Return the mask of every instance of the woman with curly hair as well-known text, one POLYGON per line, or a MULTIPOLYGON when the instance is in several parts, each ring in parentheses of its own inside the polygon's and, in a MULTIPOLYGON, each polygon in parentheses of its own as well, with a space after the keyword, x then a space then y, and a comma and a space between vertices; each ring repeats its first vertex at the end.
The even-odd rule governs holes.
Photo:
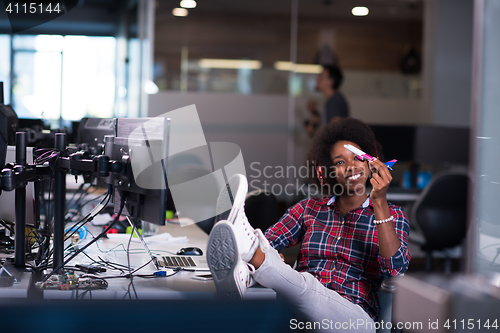
MULTIPOLYGON (((381 162, 381 149, 371 129, 361 121, 353 118, 346 118, 326 126, 315 137, 308 155, 309 164, 313 165, 316 180, 334 194, 316 198, 307 198, 289 208, 283 217, 263 234, 260 230, 253 230, 249 225, 242 207, 247 188, 246 179, 240 175, 232 178, 229 183, 234 199, 232 208, 224 221, 217 223, 211 233, 208 248, 208 257, 218 294, 241 296, 253 280, 276 291, 280 295, 289 299, 304 317, 303 328, 322 329, 343 332, 375 332, 374 321, 379 311, 378 286, 385 277, 401 274, 407 270, 410 258, 407 246, 409 225, 406 213, 400 207, 387 202, 386 195, 392 177, 386 165, 381 162), (301 243, 295 270, 285 264, 277 251, 301 243), (343 146, 349 144, 379 159, 365 162, 343 146), (228 261, 220 251, 221 242, 236 254, 236 260, 228 261), (366 188, 368 182, 372 188, 369 194, 366 188)), ((219 200, 224 201, 225 196, 222 192, 219 200)))

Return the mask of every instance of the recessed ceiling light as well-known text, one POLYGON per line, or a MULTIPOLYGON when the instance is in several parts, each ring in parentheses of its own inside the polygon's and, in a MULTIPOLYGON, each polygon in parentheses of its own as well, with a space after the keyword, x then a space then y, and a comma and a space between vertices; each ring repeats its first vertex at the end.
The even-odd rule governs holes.
POLYGON ((172 14, 175 16, 178 16, 183 17, 188 15, 188 10, 184 8, 175 8, 172 10, 172 14))
POLYGON ((364 16, 368 15, 369 11, 370 10, 366 7, 360 6, 356 7, 355 6, 352 10, 352 14, 355 16, 364 16))
POLYGON ((183 8, 195 8, 197 5, 196 1, 192 0, 183 0, 180 2, 180 6, 183 8))

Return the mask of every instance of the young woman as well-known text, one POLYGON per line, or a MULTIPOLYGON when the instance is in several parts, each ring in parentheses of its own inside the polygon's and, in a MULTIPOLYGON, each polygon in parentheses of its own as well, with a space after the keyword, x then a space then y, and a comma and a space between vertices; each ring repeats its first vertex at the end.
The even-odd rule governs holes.
MULTIPOLYGON (((343 146, 348 143, 373 156, 381 156, 381 151, 372 131, 365 123, 352 118, 346 118, 324 127, 314 140, 308 158, 321 185, 332 191, 333 195, 302 200, 288 210, 282 218, 263 235, 261 231, 251 229, 244 215, 240 198, 246 193, 246 179, 240 175, 230 181, 231 192, 235 193, 233 207, 226 220, 216 224, 210 236, 208 250, 208 256, 218 293, 242 295, 252 279, 289 299, 309 323, 309 327, 317 327, 333 331, 350 332, 375 332, 373 322, 379 311, 377 288, 385 277, 400 274, 407 270, 410 258, 407 246, 409 227, 407 216, 400 207, 387 202, 386 193, 392 178, 389 169, 379 160, 369 162, 361 160, 343 146), (285 264, 277 251, 301 243, 296 270, 285 264), (227 260, 227 254, 220 250, 222 242, 235 253, 237 260, 227 260), (366 183, 372 186, 371 192, 367 194, 366 183), (232 273, 222 277, 221 271, 232 273)), ((221 203, 227 195, 221 194, 221 203)))

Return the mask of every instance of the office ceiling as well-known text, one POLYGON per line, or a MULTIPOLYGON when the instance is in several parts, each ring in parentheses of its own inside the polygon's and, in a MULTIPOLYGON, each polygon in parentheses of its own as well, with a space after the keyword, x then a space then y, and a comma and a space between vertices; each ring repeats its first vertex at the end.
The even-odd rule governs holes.
MULTIPOLYGON (((347 20, 365 19, 366 20, 412 20, 417 21, 422 20, 423 10, 423 0, 299 0, 298 4, 299 18, 327 18, 347 20), (365 6, 369 8, 370 12, 368 16, 362 18, 352 16, 351 9, 356 6, 365 6)), ((229 15, 255 15, 278 16, 290 16, 292 0, 197 0, 197 7, 190 10, 190 15, 206 14, 229 15)), ((179 6, 180 0, 158 0, 156 9, 158 14, 165 14, 172 11, 172 9, 179 6)))

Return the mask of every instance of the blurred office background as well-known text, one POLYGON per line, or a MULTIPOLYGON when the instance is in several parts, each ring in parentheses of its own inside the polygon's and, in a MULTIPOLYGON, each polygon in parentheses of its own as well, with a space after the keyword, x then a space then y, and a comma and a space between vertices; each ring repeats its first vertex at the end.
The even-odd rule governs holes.
MULTIPOLYGON (((490 40, 489 27, 497 23, 490 13, 499 13, 498 5, 494 1, 452 0, 312 0, 240 1, 218 0, 183 1, 183 9, 179 0, 80 0, 77 7, 55 20, 13 35, 6 13, 0 11, 0 81, 4 82, 6 90, 5 102, 12 105, 19 118, 41 118, 50 128, 69 127, 83 117, 153 117, 186 105, 195 104, 208 142, 234 142, 241 147, 251 186, 260 187, 266 179, 284 207, 299 199, 297 177, 288 168, 302 166, 311 140, 304 130, 303 123, 308 117, 307 102, 314 99, 320 107, 325 100, 314 89, 320 63, 336 63, 344 70, 345 80, 341 89, 349 103, 352 116, 367 122, 384 135, 384 126, 394 130, 384 140, 392 154, 385 157, 400 159, 394 170, 396 188, 404 185, 404 175, 414 163, 419 163, 419 170, 434 174, 440 171, 459 169, 471 172, 473 184, 477 184, 480 162, 492 165, 497 145, 489 145, 480 152, 477 137, 497 138, 498 130, 489 127, 495 120, 491 108, 493 99, 484 88, 499 82, 498 68, 489 54, 498 54, 498 41, 490 40), (439 130, 460 130, 456 140, 447 141, 439 137, 439 130), (458 159, 440 159, 444 141, 458 159), (365 6, 369 11, 367 16, 353 16, 354 6, 365 6), (423 148, 434 149, 432 156, 422 157, 423 148), (424 141, 410 133, 427 133, 424 141), (280 192, 289 183, 292 195, 280 192), (297 64, 294 71, 289 63, 297 64)), ((470 188, 469 221, 477 221, 471 216, 492 208, 480 206, 473 198, 497 195, 498 171, 488 170, 488 186, 470 188)), ((470 256, 481 255, 481 242, 476 234, 470 256)), ((488 219, 494 237, 500 237, 497 223, 488 219)), ((460 248, 452 256, 465 258, 460 248)), ((471 230, 479 230, 480 224, 471 224, 471 230)))

